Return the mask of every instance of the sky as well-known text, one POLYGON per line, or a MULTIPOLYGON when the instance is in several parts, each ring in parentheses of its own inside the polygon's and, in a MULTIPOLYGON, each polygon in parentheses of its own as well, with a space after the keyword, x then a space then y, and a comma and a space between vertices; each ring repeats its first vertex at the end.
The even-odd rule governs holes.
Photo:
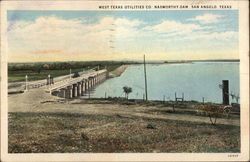
POLYGON ((8 43, 8 62, 15 62, 68 61, 116 60, 142 60, 144 53, 148 60, 167 60, 232 59, 239 59, 238 46, 238 10, 194 10, 130 11, 61 11, 9 10, 7 15, 8 25, 7 29, 8 43))

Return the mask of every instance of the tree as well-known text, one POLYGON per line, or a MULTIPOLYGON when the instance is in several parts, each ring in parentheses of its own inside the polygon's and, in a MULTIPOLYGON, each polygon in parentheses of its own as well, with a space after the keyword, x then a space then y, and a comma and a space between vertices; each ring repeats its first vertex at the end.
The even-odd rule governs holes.
POLYGON ((48 70, 50 68, 49 64, 46 64, 42 65, 42 68, 48 70))
POLYGON ((130 87, 125 86, 124 85, 123 90, 125 94, 125 97, 128 99, 129 92, 130 94, 132 92, 132 88, 130 87))
POLYGON ((235 94, 231 92, 229 95, 233 98, 231 99, 234 100, 235 99, 237 104, 238 104, 240 97, 240 96, 235 94))
POLYGON ((38 73, 39 75, 41 73, 42 69, 42 65, 38 64, 36 65, 34 65, 33 70, 33 71, 38 73))
POLYGON ((211 103, 209 103, 207 104, 201 105, 201 108, 209 118, 212 125, 215 125, 218 117, 219 117, 222 112, 223 108, 222 110, 222 106, 211 103))

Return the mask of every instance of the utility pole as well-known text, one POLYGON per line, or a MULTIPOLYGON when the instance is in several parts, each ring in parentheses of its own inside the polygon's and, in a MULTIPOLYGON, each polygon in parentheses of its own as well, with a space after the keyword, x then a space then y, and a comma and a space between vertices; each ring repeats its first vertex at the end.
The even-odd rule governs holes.
POLYGON ((148 101, 147 87, 147 81, 146 72, 146 68, 145 55, 144 56, 144 69, 145 83, 145 93, 146 101, 148 101))

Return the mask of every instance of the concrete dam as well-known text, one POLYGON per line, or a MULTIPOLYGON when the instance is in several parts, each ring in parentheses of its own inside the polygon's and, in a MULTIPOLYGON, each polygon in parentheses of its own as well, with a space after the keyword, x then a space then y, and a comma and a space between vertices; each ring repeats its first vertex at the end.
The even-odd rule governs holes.
POLYGON ((80 74, 76 77, 72 74, 56 77, 54 78, 49 75, 47 79, 45 79, 37 81, 28 81, 28 77, 26 74, 26 81, 24 87, 24 92, 26 92, 32 89, 40 88, 45 89, 45 92, 49 93, 52 95, 60 97, 69 99, 79 97, 84 95, 96 86, 104 81, 108 78, 108 71, 105 69, 99 70, 95 70, 91 69, 91 70, 80 72, 77 73, 80 74))
POLYGON ((92 88, 106 80, 108 76, 108 73, 106 69, 102 69, 104 70, 93 71, 95 70, 88 71, 84 73, 80 73, 80 76, 75 78, 69 77, 71 78, 65 79, 60 80, 62 81, 58 81, 55 83, 51 83, 50 79, 48 82, 49 86, 49 88, 47 92, 51 93, 51 94, 62 98, 66 98, 69 99, 82 96, 88 92, 88 90, 92 89, 92 88))

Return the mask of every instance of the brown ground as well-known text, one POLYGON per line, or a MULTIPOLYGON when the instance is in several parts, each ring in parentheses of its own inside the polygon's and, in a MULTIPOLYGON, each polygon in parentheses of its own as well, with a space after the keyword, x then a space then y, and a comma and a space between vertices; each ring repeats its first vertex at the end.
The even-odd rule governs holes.
POLYGON ((45 89, 33 89, 29 91, 21 94, 8 95, 9 125, 9 152, 239 152, 240 146, 240 136, 239 117, 223 118, 219 118, 216 126, 211 125, 208 117, 197 115, 192 107, 187 108, 179 107, 173 112, 171 107, 163 104, 157 105, 132 102, 122 102, 118 103, 114 101, 102 100, 86 100, 81 99, 67 100, 58 98, 47 93, 45 93, 45 89))

